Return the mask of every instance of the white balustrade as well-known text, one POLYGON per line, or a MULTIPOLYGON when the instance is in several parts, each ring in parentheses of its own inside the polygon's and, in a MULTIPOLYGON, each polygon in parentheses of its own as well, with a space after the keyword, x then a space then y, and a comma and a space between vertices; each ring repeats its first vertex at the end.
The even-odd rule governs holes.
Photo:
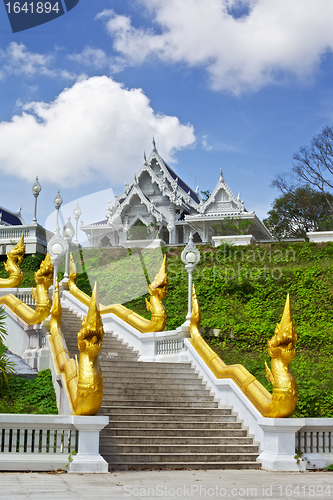
POLYGON ((305 424, 297 433, 295 439, 295 446, 301 457, 305 461, 307 469, 323 468, 333 463, 333 418, 305 418, 305 424))
POLYGON ((171 339, 167 340, 161 340, 156 342, 156 355, 173 354, 178 353, 184 349, 185 348, 184 339, 171 339))
POLYGON ((18 288, 16 293, 15 294, 15 295, 18 299, 22 301, 26 304, 30 306, 32 305, 36 305, 36 301, 33 298, 31 289, 28 289, 18 288))
POLYGON ((16 239, 20 239, 22 235, 22 232, 24 232, 24 238, 28 238, 30 234, 30 231, 26 229, 22 230, 18 225, 19 229, 13 228, 4 229, 0 230, 0 240, 3 239, 9 240, 16 239))
POLYGON ((96 417, 49 415, 32 415, 0 414, 0 470, 29 470, 42 471, 64 468, 68 468, 69 472, 96 472, 108 472, 108 465, 98 452, 99 442, 99 431, 108 424, 108 417, 100 416, 96 417))

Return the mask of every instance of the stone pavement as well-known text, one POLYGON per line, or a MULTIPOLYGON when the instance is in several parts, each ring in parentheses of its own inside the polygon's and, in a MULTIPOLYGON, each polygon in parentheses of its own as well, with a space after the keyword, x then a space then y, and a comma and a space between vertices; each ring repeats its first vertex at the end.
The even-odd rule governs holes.
POLYGON ((333 499, 333 472, 268 472, 260 470, 181 470, 169 471, 116 471, 109 474, 99 474, 37 473, 0 473, 0 500, 78 500, 87 499, 91 500, 146 499, 204 499, 208 498, 217 499, 227 498, 231 499, 289 499, 294 500, 307 499, 326 500, 333 499))

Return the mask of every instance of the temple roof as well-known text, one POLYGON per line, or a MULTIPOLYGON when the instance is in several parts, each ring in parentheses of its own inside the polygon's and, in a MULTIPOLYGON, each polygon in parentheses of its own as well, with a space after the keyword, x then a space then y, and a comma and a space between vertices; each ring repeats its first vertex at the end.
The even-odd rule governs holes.
POLYGON ((200 214, 205 214, 207 215, 212 213, 217 214, 223 214, 230 213, 234 214, 238 213, 247 212, 244 206, 244 200, 240 201, 240 193, 237 198, 236 198, 229 187, 225 180, 221 168, 220 171, 220 176, 217 184, 215 188, 210 196, 199 210, 200 214))
POLYGON ((164 164, 166 168, 172 177, 173 179, 177 180, 177 183, 180 188, 186 193, 190 193, 191 198, 198 204, 200 204, 200 199, 198 195, 181 179, 180 179, 174 171, 164 162, 164 164))
POLYGON ((0 225, 9 226, 23 225, 26 223, 25 222, 21 214, 21 207, 17 212, 13 212, 1 206, 0 207, 0 225))

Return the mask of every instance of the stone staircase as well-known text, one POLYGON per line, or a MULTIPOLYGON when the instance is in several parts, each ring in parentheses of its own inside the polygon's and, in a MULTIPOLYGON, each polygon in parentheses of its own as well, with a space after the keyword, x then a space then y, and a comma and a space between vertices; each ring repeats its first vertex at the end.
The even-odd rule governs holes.
MULTIPOLYGON (((230 408, 219 408, 217 403, 189 363, 158 363, 137 361, 138 355, 110 332, 106 332, 99 358, 104 380, 104 397, 100 414, 109 415, 110 424, 101 431, 100 444, 100 453, 110 465, 110 469, 228 469, 259 468, 260 464, 255 461, 260 451, 230 408)), ((68 310, 63 309, 63 330, 71 358, 78 354, 77 343, 77 334, 81 327, 81 320, 68 310)))

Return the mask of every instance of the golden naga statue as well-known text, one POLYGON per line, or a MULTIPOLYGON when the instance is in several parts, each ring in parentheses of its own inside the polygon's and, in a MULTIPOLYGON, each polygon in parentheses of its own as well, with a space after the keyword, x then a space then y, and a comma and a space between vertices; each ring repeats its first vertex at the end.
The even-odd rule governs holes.
POLYGON ((288 294, 281 322, 275 329, 275 334, 268 343, 268 352, 272 359, 270 370, 265 362, 267 378, 273 385, 273 394, 266 390, 258 380, 241 365, 226 365, 204 340, 200 333, 200 309, 194 285, 193 284, 192 303, 192 311, 190 327, 191 339, 192 344, 197 351, 217 378, 230 378, 234 380, 243 392, 251 401, 264 417, 280 418, 291 416, 295 409, 297 401, 297 386, 294 378, 289 369, 289 364, 295 356, 295 346, 297 339, 292 319, 290 298, 288 294))
POLYGON ((11 288, 18 287, 22 281, 23 277, 23 274, 19 267, 23 260, 25 252, 24 235, 23 231, 21 238, 15 246, 11 251, 7 253, 7 260, 5 264, 4 263, 5 270, 9 273, 9 277, 5 279, 0 279, 0 288, 11 288))
POLYGON ((12 294, 0 297, 0 303, 8 306, 12 311, 29 325, 39 324, 40 323, 49 316, 53 299, 48 295, 48 290, 53 281, 53 266, 49 254, 47 254, 44 260, 41 264, 39 270, 35 272, 36 291, 33 290, 33 298, 37 301, 36 310, 33 309, 12 294))
MULTIPOLYGON (((146 301, 146 309, 151 312, 151 319, 149 320, 142 317, 131 310, 120 304, 116 304, 108 306, 99 305, 101 314, 113 313, 138 330, 143 333, 150 332, 156 332, 163 331, 165 327, 167 319, 167 314, 162 301, 165 297, 167 293, 167 287, 169 282, 166 270, 166 256, 164 256, 163 262, 159 271, 154 280, 148 287, 150 297, 150 301, 146 301)), ((75 297, 87 306, 91 298, 76 286, 77 271, 73 258, 71 254, 70 261, 69 290, 75 297)))
POLYGON ((62 310, 60 300, 58 279, 55 288, 54 302, 51 314, 50 328, 52 349, 56 358, 59 372, 63 372, 65 374, 67 385, 75 415, 96 415, 101 407, 103 396, 103 378, 98 359, 98 354, 102 345, 104 334, 103 326, 98 306, 98 300, 97 287, 95 285, 89 306, 88 312, 82 323, 82 328, 78 334, 78 346, 80 353, 80 358, 78 362, 69 356, 61 329, 62 310))

